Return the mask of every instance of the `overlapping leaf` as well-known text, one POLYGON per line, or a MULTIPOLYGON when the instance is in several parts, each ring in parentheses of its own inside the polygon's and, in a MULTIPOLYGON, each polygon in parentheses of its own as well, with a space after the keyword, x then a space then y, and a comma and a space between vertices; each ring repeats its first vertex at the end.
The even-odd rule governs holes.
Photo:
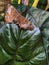
MULTIPOLYGON (((18 25, 14 24, 6 24, 2 23, 4 24, 0 24, 0 49, 1 47, 0 52, 1 50, 0 55, 0 62, 1 60, 0 64, 7 65, 43 65, 43 64, 47 65, 46 58, 45 49, 44 48, 42 39, 40 31, 38 27, 36 26, 35 26, 34 30, 30 31, 31 30, 24 30, 19 28, 18 25), (3 56, 4 54, 4 57, 1 57, 1 54, 3 56), (4 64, 3 62, 4 59, 4 64)), ((30 16, 27 14, 26 18, 36 25, 35 23, 36 23, 36 22, 32 16, 30 16)))

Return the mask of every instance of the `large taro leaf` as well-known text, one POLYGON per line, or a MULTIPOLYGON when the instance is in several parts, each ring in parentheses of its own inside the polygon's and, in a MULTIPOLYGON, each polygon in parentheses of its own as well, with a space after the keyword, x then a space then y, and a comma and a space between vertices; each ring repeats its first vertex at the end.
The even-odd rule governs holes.
POLYGON ((43 40, 44 47, 46 52, 47 60, 48 65, 49 65, 49 12, 35 8, 31 8, 29 11, 36 20, 37 21, 37 25, 38 25, 41 31, 43 40))
MULTIPOLYGON (((12 59, 16 61, 16 63, 15 61, 16 65, 41 65, 45 64, 46 65, 46 61, 45 50, 44 51, 42 40, 38 26, 37 29, 35 26, 35 29, 31 31, 29 30, 25 30, 21 29, 15 24, 4 24, 0 29, 0 44, 3 50, 11 57, 12 57, 12 59)), ((6 55, 5 52, 4 54, 6 55)), ((1 57, 0 59, 1 61, 1 57)), ((3 60, 3 57, 2 58, 3 60)), ((5 61, 5 60, 4 59, 4 61, 5 61)))
MULTIPOLYGON (((46 61, 46 57, 45 50, 44 48, 42 39, 39 28, 37 27, 33 28, 35 29, 31 31, 29 30, 25 30, 21 29, 15 24, 7 24, 1 23, 0 26, 0 44, 1 50, 0 48, 1 53, 0 53, 1 55, 2 52, 2 56, 0 55, 0 62, 1 61, 0 64, 7 65, 43 65, 43 64, 47 65, 46 61), (3 62, 4 59, 4 64, 3 62), (2 59, 2 62, 1 60, 2 59)), ((35 24, 36 23, 32 16, 31 17, 28 15, 27 14, 26 18, 31 21, 31 22, 35 24)), ((19 8, 18 10, 20 10, 19 8)))

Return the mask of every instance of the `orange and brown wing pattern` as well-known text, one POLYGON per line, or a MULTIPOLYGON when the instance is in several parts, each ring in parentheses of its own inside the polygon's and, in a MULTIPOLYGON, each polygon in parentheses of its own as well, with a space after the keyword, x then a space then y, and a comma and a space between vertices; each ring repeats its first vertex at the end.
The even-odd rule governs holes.
POLYGON ((7 23, 11 23, 15 21, 19 26, 21 28, 30 30, 34 29, 34 27, 32 23, 27 19, 18 12, 15 7, 9 4, 8 4, 7 8, 5 12, 5 22, 7 23))

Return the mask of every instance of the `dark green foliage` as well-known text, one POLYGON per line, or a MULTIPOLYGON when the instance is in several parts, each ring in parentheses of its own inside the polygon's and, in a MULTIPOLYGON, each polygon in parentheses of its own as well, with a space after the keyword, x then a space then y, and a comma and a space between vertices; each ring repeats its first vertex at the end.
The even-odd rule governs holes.
MULTIPOLYGON (((44 44, 43 41, 42 36, 38 27, 37 27, 33 30, 32 31, 28 30, 24 30, 19 28, 18 25, 14 24, 15 23, 11 24, 5 24, 1 22, 0 27, 0 65, 47 65, 47 60, 49 62, 48 58, 47 59, 46 60, 46 54, 47 54, 47 55, 49 57, 48 55, 47 52, 48 49, 47 48, 45 44, 47 43, 44 44), (45 54, 45 49, 46 51, 46 52, 45 54)), ((45 14, 41 12, 43 11, 39 10, 34 9, 36 10, 33 9, 35 8, 31 8, 29 12, 34 16, 32 17, 29 13, 25 15, 28 20, 31 20, 29 21, 33 23, 31 24, 35 23, 36 25, 34 26, 38 25, 36 23, 37 20, 38 22, 39 18, 37 16, 38 15, 38 16, 42 16, 42 14, 45 14), (37 13, 38 11, 38 14, 37 13), (36 13, 36 16, 35 15, 36 13), (35 19, 34 18, 35 16, 35 19), (36 19, 36 21, 35 20, 36 19)), ((25 12, 28 13, 26 11, 27 7, 23 5, 20 5, 18 6, 17 4, 18 7, 16 7, 19 12, 21 12, 22 10, 22 15, 24 11, 25 12), (19 7, 21 6, 23 7, 21 8, 19 7)), ((41 19, 40 20, 40 22, 38 24, 40 28, 40 24, 42 28, 42 26, 41 22, 44 22, 46 20, 44 17, 45 20, 41 19)), ((49 38, 48 39, 49 41, 49 38)))
POLYGON ((49 12, 44 11, 36 8, 31 8, 30 11, 32 15, 32 17, 33 15, 38 23, 36 24, 38 25, 40 29, 42 34, 43 42, 45 48, 47 59, 47 61, 48 65, 49 65, 49 12))
POLYGON ((36 23, 37 20, 37 23, 38 21, 37 26, 39 26, 40 30, 39 29, 31 30, 33 31, 28 30, 24 30, 19 28, 18 25, 14 24, 15 23, 11 24, 3 24, 5 23, 1 21, 0 24, 0 65, 49 65, 48 62, 49 64, 49 13, 45 11, 40 10, 40 9, 32 8, 28 11, 32 14, 32 16, 28 14, 30 13, 27 14, 27 8, 29 8, 23 5, 17 5, 13 4, 17 9, 18 11, 22 13, 22 15, 26 14, 25 15, 28 20, 32 21, 32 23, 36 23), (42 32, 37 34, 38 31, 40 31, 42 32), (35 20, 36 18, 36 22, 35 20))
POLYGON ((38 7, 40 9, 45 9, 45 8, 47 4, 47 0, 39 0, 38 7))
MULTIPOLYGON (((39 0, 38 6, 36 6, 40 9, 45 9, 47 2, 47 0, 39 0)), ((33 6, 32 5, 34 1, 35 0, 29 0, 29 6, 33 6)), ((18 3, 18 0, 13 0, 13 3, 18 3)))

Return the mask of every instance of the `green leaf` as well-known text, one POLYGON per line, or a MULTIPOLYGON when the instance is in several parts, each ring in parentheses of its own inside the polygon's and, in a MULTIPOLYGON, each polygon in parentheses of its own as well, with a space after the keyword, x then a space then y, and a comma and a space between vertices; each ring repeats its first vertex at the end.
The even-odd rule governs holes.
MULTIPOLYGON (((34 24, 35 27, 34 30, 31 31, 30 30, 23 30, 23 29, 21 29, 18 27, 18 25, 15 24, 0 24, 1 27, 0 27, 0 45, 2 48, 3 49, 2 52, 4 55, 3 50, 5 51, 5 53, 6 53, 5 56, 6 56, 6 54, 8 55, 8 58, 10 57, 10 59, 7 59, 7 61, 6 61, 6 57, 5 57, 5 60, 4 61, 6 61, 4 64, 2 59, 2 62, 0 62, 1 65, 2 63, 5 65, 43 65, 44 64, 44 65, 47 65, 47 62, 46 62, 46 54, 45 54, 45 50, 43 45, 43 40, 42 39, 40 31, 36 23, 35 19, 33 17, 28 14, 26 16, 27 19, 29 20, 30 22, 32 22, 32 24, 34 24)), ((3 57, 0 58, 4 59, 3 57)), ((1 53, 0 53, 1 54, 1 53)), ((1 60, 1 59, 0 60, 1 60)))
POLYGON ((49 12, 45 11, 35 8, 32 8, 29 10, 32 15, 36 20, 37 21, 37 25, 38 25, 41 31, 42 36, 43 40, 43 42, 46 54, 47 60, 47 64, 49 65, 49 12))
MULTIPOLYGON (((0 44, 7 54, 11 56, 9 57, 11 57, 17 61, 23 62, 30 61, 28 62, 33 64, 37 65, 35 64, 40 65, 38 64, 42 65, 41 64, 43 65, 45 60, 46 60, 45 52, 43 47, 40 33, 38 31, 40 30, 38 28, 34 30, 31 31, 27 30, 23 30, 19 28, 16 24, 7 24, 3 25, 3 26, 0 30, 0 44)), ((26 64, 26 63, 25 62, 25 64, 26 64)), ((20 64, 19 63, 19 65, 20 65, 20 64)))

